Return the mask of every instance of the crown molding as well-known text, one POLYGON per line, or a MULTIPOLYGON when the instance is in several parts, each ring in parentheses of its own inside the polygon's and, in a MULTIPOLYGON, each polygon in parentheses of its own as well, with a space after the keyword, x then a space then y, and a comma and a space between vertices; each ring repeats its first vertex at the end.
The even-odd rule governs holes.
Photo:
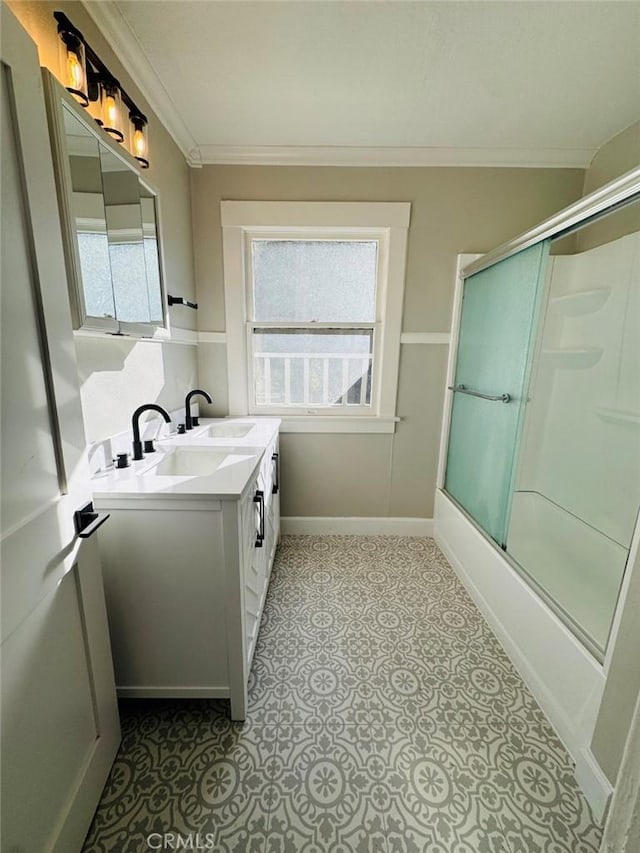
POLYGON ((105 38, 113 47, 132 80, 155 114, 179 147, 190 167, 199 168, 206 164, 225 165, 338 166, 369 167, 473 167, 588 168, 597 150, 593 148, 560 149, 474 148, 400 146, 394 147, 368 146, 257 146, 197 144, 120 9, 116 0, 80 0, 83 6, 105 38))
POLYGON ((595 149, 538 149, 490 148, 402 147, 315 146, 244 146, 200 145, 199 150, 201 164, 232 165, 332 166, 393 167, 491 167, 568 168, 587 169, 595 153, 595 149))
POLYGON ((202 165, 196 143, 163 85, 159 76, 147 57, 137 38, 114 0, 81 0, 83 6, 119 58, 127 72, 159 120, 164 126, 184 155, 190 166, 202 165))

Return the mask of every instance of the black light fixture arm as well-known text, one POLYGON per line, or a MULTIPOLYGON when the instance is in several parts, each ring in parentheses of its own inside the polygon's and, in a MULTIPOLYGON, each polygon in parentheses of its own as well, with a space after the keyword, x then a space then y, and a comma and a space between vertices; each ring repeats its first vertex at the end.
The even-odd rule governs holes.
POLYGON ((148 119, 122 87, 119 82, 106 66, 87 42, 81 31, 77 29, 63 12, 54 10, 53 15, 60 28, 67 32, 71 33, 78 37, 82 42, 84 46, 86 58, 91 67, 87 69, 89 78, 95 83, 96 79, 102 79, 107 80, 116 84, 120 90, 122 99, 127 106, 131 116, 136 116, 143 120, 146 125, 148 123, 148 119))

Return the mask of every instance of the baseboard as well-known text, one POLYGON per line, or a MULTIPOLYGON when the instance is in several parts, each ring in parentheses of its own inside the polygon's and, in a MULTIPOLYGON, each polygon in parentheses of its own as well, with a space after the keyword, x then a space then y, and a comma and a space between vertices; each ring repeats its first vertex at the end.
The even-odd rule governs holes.
POLYGON ((586 747, 578 751, 575 761, 575 776, 590 805, 596 819, 599 823, 604 824, 613 792, 613 787, 603 772, 591 750, 586 747))
POLYGON ((230 692, 228 687, 212 687, 148 686, 130 686, 126 687, 117 687, 116 691, 119 698, 191 698, 196 699, 219 698, 229 698, 230 692))
POLYGON ((347 535, 391 535, 425 537, 431 537, 433 533, 433 519, 421 518, 377 517, 282 517, 281 522, 281 533, 292 535, 334 535, 338 534, 347 535))

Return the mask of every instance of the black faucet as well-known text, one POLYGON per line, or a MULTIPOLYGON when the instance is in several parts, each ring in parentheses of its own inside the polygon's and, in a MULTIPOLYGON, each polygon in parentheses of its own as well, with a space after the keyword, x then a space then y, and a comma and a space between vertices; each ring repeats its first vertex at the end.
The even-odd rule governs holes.
POLYGON ((140 406, 134 413, 132 417, 133 443, 133 460, 139 460, 143 459, 142 443, 140 440, 139 419, 141 414, 146 411, 157 411, 164 419, 166 423, 171 423, 171 418, 164 408, 156 404, 151 403, 140 406))
POLYGON ((185 400, 185 426, 187 431, 192 429, 194 425, 191 414, 190 405, 191 399, 195 396, 203 396, 210 405, 213 401, 212 398, 206 391, 198 389, 194 389, 187 394, 185 400))

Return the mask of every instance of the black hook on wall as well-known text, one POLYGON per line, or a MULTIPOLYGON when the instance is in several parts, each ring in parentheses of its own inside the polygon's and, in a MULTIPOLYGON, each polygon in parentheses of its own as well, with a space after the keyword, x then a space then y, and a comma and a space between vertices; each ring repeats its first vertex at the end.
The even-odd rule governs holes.
POLYGON ((176 297, 169 295, 167 295, 168 306, 172 306, 178 304, 197 310, 199 304, 191 302, 187 300, 182 297, 176 297))

